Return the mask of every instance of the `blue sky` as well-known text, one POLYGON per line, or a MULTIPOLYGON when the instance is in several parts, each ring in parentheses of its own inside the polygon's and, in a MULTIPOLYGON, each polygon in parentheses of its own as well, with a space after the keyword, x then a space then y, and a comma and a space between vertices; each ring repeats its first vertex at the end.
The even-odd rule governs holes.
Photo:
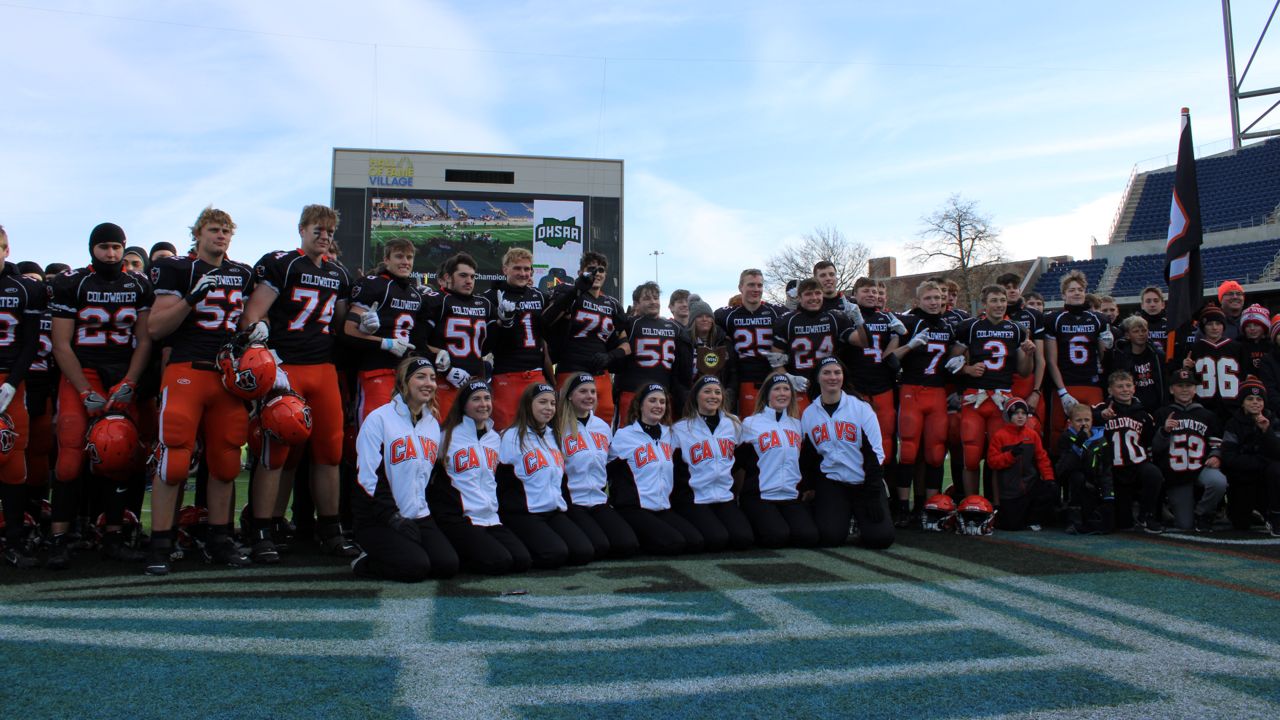
MULTIPOLYGON (((1206 152, 1226 149, 1229 127, 1220 5, 1213 2, 878 2, 783 3, 431 2, 0 2, 0 66, 6 91, 0 116, 0 222, 9 231, 14 258, 85 264, 87 231, 104 219, 122 224, 135 245, 167 240, 184 247, 186 228, 210 202, 231 212, 239 225, 232 256, 251 262, 266 251, 297 246, 294 228, 302 204, 328 201, 333 146, 622 158, 626 163, 626 286, 652 278, 654 249, 661 250, 659 278, 665 288, 688 287, 720 304, 732 292, 739 268, 762 264, 775 247, 819 226, 834 225, 878 255, 897 255, 900 273, 914 269, 900 246, 914 238, 924 216, 955 192, 977 201, 1002 230, 1008 256, 1088 255, 1091 236, 1103 242, 1132 167, 1168 165, 1176 148, 1179 107, 1191 107, 1196 140, 1206 152)), ((1235 0, 1237 43, 1242 63, 1270 9, 1270 2, 1235 0)), ((1280 86, 1280 44, 1268 38, 1250 75, 1249 87, 1280 86)))

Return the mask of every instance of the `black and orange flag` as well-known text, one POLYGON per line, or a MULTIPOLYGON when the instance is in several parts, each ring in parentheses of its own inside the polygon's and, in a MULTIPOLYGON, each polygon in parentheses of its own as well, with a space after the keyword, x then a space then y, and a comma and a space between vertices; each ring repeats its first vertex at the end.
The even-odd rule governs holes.
POLYGON ((1203 302, 1203 276, 1200 250, 1203 238, 1189 109, 1181 108, 1181 129, 1174 187, 1171 202, 1164 272, 1168 291, 1167 316, 1168 337, 1166 349, 1166 360, 1172 360, 1176 344, 1189 333, 1191 321, 1203 302))

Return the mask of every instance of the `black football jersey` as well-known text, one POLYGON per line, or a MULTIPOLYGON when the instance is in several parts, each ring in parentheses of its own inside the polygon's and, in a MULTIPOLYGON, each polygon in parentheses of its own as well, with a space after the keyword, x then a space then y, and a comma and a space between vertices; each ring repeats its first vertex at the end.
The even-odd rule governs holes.
POLYGON ((807 376, 819 360, 835 355, 841 343, 847 342, 854 331, 852 325, 842 313, 827 310, 811 311, 800 309, 786 314, 775 323, 773 343, 775 349, 788 354, 787 372, 807 376))
POLYGON ((1091 310, 1065 309, 1052 315, 1046 322, 1045 337, 1057 341, 1057 364, 1065 386, 1101 386, 1101 369, 1099 353, 1099 334, 1110 326, 1103 317, 1091 310))
POLYGON ((1250 361, 1251 364, 1247 367, 1247 374, 1257 374, 1263 358, 1270 352, 1271 345, 1265 338, 1254 341, 1248 340, 1242 336, 1236 340, 1241 344, 1244 353, 1250 361))
POLYGON ((246 298, 252 292, 253 272, 247 265, 227 259, 215 267, 194 256, 176 257, 160 259, 152 268, 151 273, 155 294, 184 297, 203 276, 212 275, 218 284, 195 305, 179 327, 164 340, 170 348, 170 362, 214 361, 219 351, 236 334, 246 298))
MULTIPOLYGON (((376 302, 380 326, 376 338, 395 338, 411 342, 416 321, 423 305, 423 295, 409 277, 401 279, 384 272, 358 278, 351 288, 350 305, 367 312, 376 302)), ((362 371, 395 368, 402 359, 374 347, 366 350, 362 348, 355 366, 362 371)))
MULTIPOLYGON (((52 356, 52 312, 46 307, 40 318, 39 347, 31 366, 30 374, 46 374, 55 368, 52 356)), ((47 299, 49 290, 45 287, 40 288, 47 299)))
POLYGON ((109 375, 122 374, 128 367, 136 344, 135 327, 140 313, 149 311, 154 301, 154 294, 150 281, 139 275, 121 273, 114 279, 107 279, 96 273, 91 266, 65 272, 53 279, 49 306, 54 318, 72 319, 76 322, 70 345, 83 368, 106 370, 109 375))
POLYGON ((785 313, 784 309, 762 302, 754 313, 743 306, 727 307, 717 310, 714 315, 715 322, 725 333, 729 340, 731 351, 736 359, 739 382, 761 383, 772 369, 764 353, 772 351, 774 325, 785 313))
POLYGON ((1093 421, 1095 426, 1103 429, 1112 448, 1112 463, 1114 467, 1130 467, 1138 465, 1150 459, 1149 449, 1155 427, 1151 413, 1140 402, 1135 400, 1127 405, 1112 401, 1099 404, 1093 407, 1093 421), (1108 408, 1114 411, 1115 417, 1108 420, 1103 418, 1102 411, 1108 408))
POLYGON ((1211 454, 1219 449, 1222 435, 1222 421, 1214 412, 1195 401, 1186 406, 1172 403, 1159 409, 1153 416, 1155 431, 1152 442, 1153 456, 1158 466, 1185 478, 1200 471, 1211 454), (1170 415, 1174 418, 1176 424, 1173 432, 1166 432, 1163 428, 1170 415))
POLYGON ((1108 373, 1121 370, 1129 372, 1133 376, 1136 392, 1136 398, 1147 408, 1158 408, 1168 402, 1164 381, 1163 352, 1156 349, 1153 345, 1149 344, 1143 353, 1136 355, 1132 352, 1129 343, 1115 348, 1109 354, 1108 373))
POLYGON ((1165 313, 1161 313, 1157 315, 1149 315, 1139 310, 1138 315, 1146 320, 1148 324, 1148 338, 1149 342, 1156 344, 1163 349, 1167 340, 1169 331, 1167 317, 1165 313))
POLYGON ((17 272, 13 263, 5 262, 0 273, 0 371, 11 373, 19 363, 27 364, 24 373, 30 368, 29 360, 23 357, 23 349, 27 350, 26 357, 31 357, 33 352, 24 346, 31 340, 33 330, 27 330, 33 325, 39 325, 49 302, 48 292, 43 283, 25 277, 17 272))
POLYGON ((986 318, 970 318, 962 323, 956 332, 957 340, 968 349, 969 364, 983 364, 986 368, 984 374, 978 377, 963 376, 962 380, 966 386, 977 389, 993 390, 997 389, 1010 390, 1017 363, 1019 347, 1025 338, 1021 326, 1007 318, 994 323, 986 318))
POLYGON ((952 375, 946 371, 945 364, 955 340, 955 330, 941 315, 930 318, 921 312, 911 312, 902 317, 909 333, 901 342, 906 343, 918 335, 924 334, 927 340, 926 345, 909 350, 901 359, 901 381, 903 385, 914 385, 928 387, 943 387, 952 382, 952 375))
POLYGON ((673 321, 662 317, 636 316, 625 319, 623 327, 631 347, 631 353, 618 377, 617 387, 623 392, 630 392, 648 383, 660 383, 673 392, 677 386, 688 386, 692 379, 692 348, 684 328, 673 321))
POLYGON ((515 287, 501 280, 484 293, 496 310, 498 303, 497 295, 501 291, 504 299, 517 305, 513 322, 509 328, 496 323, 492 329, 493 335, 492 347, 495 374, 540 370, 545 365, 543 315, 546 305, 546 295, 536 287, 515 287))
POLYGON ((254 267, 254 282, 273 288, 279 294, 266 316, 271 328, 269 344, 286 364, 318 364, 331 362, 334 337, 331 328, 338 302, 346 300, 350 296, 351 280, 343 266, 325 257, 318 266, 300 250, 267 253, 254 267))
POLYGON ((1199 383, 1196 388, 1196 399, 1207 408, 1219 413, 1225 413, 1240 405, 1240 387, 1249 374, 1253 373, 1252 360, 1244 346, 1239 341, 1223 338, 1216 343, 1200 337, 1193 344, 1189 355, 1195 363, 1194 367, 1199 383))
POLYGON ((888 328, 893 318, 887 313, 860 306, 868 343, 868 347, 858 347, 851 344, 842 344, 837 353, 850 371, 852 381, 856 390, 867 395, 876 395, 892 390, 895 384, 896 371, 885 363, 884 356, 895 334, 888 328))
POLYGON ((618 346, 623 341, 620 332, 624 311, 619 301, 605 294, 594 296, 588 293, 579 293, 572 286, 564 285, 557 288, 545 314, 552 323, 548 326, 557 373, 593 371, 593 357, 618 346))
POLYGON ((460 368, 477 378, 485 378, 484 355, 487 351, 492 324, 496 324, 496 315, 490 301, 482 295, 464 295, 456 293, 444 293, 425 298, 414 329, 414 344, 418 353, 425 354, 428 346, 447 351, 450 355, 452 366, 460 368))
POLYGON ((956 308, 952 308, 942 312, 942 318, 954 328, 958 328, 964 321, 970 319, 971 315, 966 311, 956 308))
POLYGON ((1045 318, 1040 312, 1026 307, 1020 303, 1010 304, 1007 313, 1007 317, 1022 327, 1026 336, 1034 341, 1039 341, 1045 339, 1045 318))

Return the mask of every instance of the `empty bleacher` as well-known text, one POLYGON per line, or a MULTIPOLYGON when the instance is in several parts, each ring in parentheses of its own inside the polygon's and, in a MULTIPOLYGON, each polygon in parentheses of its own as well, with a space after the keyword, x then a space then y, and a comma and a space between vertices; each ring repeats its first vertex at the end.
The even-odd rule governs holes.
MULTIPOLYGON (((1244 284, 1259 282, 1263 273, 1280 251, 1280 238, 1225 246, 1201 248, 1205 287, 1213 288, 1227 279, 1234 279, 1244 284)), ((1149 284, 1164 288, 1164 254, 1147 254, 1126 257, 1110 294, 1117 297, 1124 297, 1136 295, 1149 284)))
POLYGON ((465 217, 471 219, 476 219, 495 214, 488 202, 482 201, 450 200, 450 216, 457 218, 465 217))
MULTIPOLYGON (((1203 229, 1208 232, 1261 224, 1280 207, 1280 138, 1244 147, 1237 152, 1203 158, 1196 161, 1203 229)), ((1147 173, 1133 216, 1124 235, 1124 241, 1138 241, 1164 238, 1167 234, 1171 198, 1175 175, 1173 167, 1147 173)))
POLYGON ((1078 270, 1084 273, 1088 279, 1088 288, 1092 289, 1097 287, 1107 267, 1108 262, 1105 258, 1052 263, 1037 280, 1034 290, 1040 293, 1046 300, 1051 302, 1061 299, 1060 284, 1061 279, 1064 275, 1073 270, 1078 270))

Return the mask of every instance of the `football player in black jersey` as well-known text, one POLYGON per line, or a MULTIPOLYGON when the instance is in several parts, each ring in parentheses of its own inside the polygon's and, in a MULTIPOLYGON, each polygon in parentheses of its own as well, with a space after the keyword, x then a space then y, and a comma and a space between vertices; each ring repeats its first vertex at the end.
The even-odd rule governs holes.
MULTIPOLYGON (((673 321, 659 316, 661 308, 661 291, 656 282, 646 282, 636 287, 632 296, 636 314, 626 319, 622 328, 630 344, 631 351, 617 377, 618 408, 630 407, 632 397, 637 389, 652 384, 659 384, 670 389, 677 407, 682 407, 693 380, 693 352, 689 337, 682 327, 673 321)), ((617 422, 621 427, 623 419, 618 417, 617 422)))
MULTIPOLYGON (((78 497, 86 456, 86 436, 90 420, 116 410, 132 417, 135 412, 135 388, 151 354, 152 342, 147 328, 154 295, 147 279, 126 272, 121 268, 126 239, 123 229, 113 223, 101 223, 90 232, 91 265, 54 278, 50 306, 54 316, 52 332, 53 352, 62 375, 59 392, 57 434, 59 447, 53 496, 53 542, 46 564, 55 569, 68 567, 71 540, 66 533, 79 505, 78 497)), ((121 532, 130 472, 120 472, 102 482, 106 525, 103 548, 106 557, 127 561, 143 560, 142 552, 126 547, 121 532)))
POLYGON ((1201 309, 1198 319, 1198 331, 1187 357, 1183 359, 1182 367, 1193 370, 1199 380, 1196 390, 1197 401, 1217 415, 1223 423, 1239 407, 1241 386, 1252 370, 1252 360, 1246 348, 1239 341, 1226 337, 1226 317, 1223 311, 1217 304, 1210 302, 1201 309))
POLYGON ((738 287, 741 297, 741 304, 722 308, 713 313, 715 322, 728 336, 732 363, 738 376, 737 399, 737 414, 742 418, 755 413, 757 395, 762 382, 772 371, 767 355, 772 349, 773 327, 786 310, 763 301, 764 279, 761 270, 751 268, 741 272, 738 287))
POLYGON ((425 299, 414 328, 413 343, 419 353, 432 356, 438 374, 437 411, 442 419, 447 415, 461 389, 472 379, 487 380, 484 356, 489 351, 493 327, 499 323, 498 313, 488 298, 475 294, 477 263, 469 254, 461 253, 448 258, 441 270, 448 291, 425 299))
POLYGON ((603 292, 608 270, 607 259, 600 253, 588 250, 580 259, 579 273, 573 285, 562 285, 557 287, 544 312, 544 322, 556 367, 556 384, 561 386, 570 375, 583 372, 593 375, 598 393, 595 414, 607 423, 612 423, 614 412, 614 385, 609 374, 610 366, 618 363, 632 350, 622 331, 623 309, 619 301, 603 292))
POLYGON ((1107 321, 1095 311, 1089 308, 1087 301, 1087 277, 1079 271, 1070 271, 1059 281, 1065 305, 1062 310, 1045 319, 1045 355, 1047 372, 1057 392, 1057 401, 1052 403, 1050 415, 1050 448, 1058 448, 1058 439, 1067 421, 1066 411, 1079 402, 1092 406, 1102 401, 1103 393, 1100 357, 1114 346, 1114 336, 1107 321))
POLYGON ((252 290, 253 269, 226 256, 236 225, 227 212, 210 207, 201 212, 191 230, 195 245, 192 256, 163 258, 151 268, 156 297, 148 327, 154 341, 167 340, 171 353, 162 378, 157 479, 152 488, 152 538, 146 573, 156 575, 168 574, 174 518, 181 486, 186 482, 201 429, 205 456, 212 481, 207 487, 210 534, 207 548, 211 561, 239 568, 250 563, 232 537, 231 517, 234 481, 241 469, 241 450, 247 441, 248 413, 244 402, 224 389, 216 358, 223 347, 236 335, 246 293, 252 290))
POLYGON ((411 339, 417 316, 423 304, 423 294, 412 281, 415 248, 410 240, 403 238, 393 238, 384 243, 382 263, 370 274, 355 281, 352 288, 349 314, 346 321, 343 339, 357 350, 357 398, 358 420, 362 422, 373 410, 390 401, 394 394, 395 372, 401 358, 414 349, 411 339))
POLYGON ((815 371, 820 360, 834 356, 843 344, 853 342, 859 337, 855 332, 862 320, 856 304, 849 303, 855 322, 843 311, 824 309, 824 297, 820 283, 810 277, 800 282, 797 288, 800 304, 799 308, 782 316, 775 325, 773 333, 773 352, 769 354, 771 364, 780 367, 785 365, 786 372, 800 381, 793 380, 800 392, 798 403, 801 408, 807 408, 810 400, 805 391, 808 387, 808 377, 815 371))
MULTIPOLYGON (((1149 451, 1155 428, 1151 411, 1135 395, 1136 389, 1133 376, 1121 369, 1112 373, 1108 379, 1109 401, 1093 407, 1094 422, 1105 431, 1112 453, 1112 475, 1117 507, 1115 522, 1117 529, 1127 529, 1134 526, 1132 508, 1135 498, 1139 501, 1140 511, 1136 529, 1155 534, 1163 532, 1158 502, 1163 482, 1162 472, 1152 463, 1149 451)), ((1128 320, 1143 322, 1140 317, 1128 320)))
MULTIPOLYGON (((359 551, 344 538, 339 518, 339 466, 344 445, 344 415, 337 371, 333 361, 334 325, 340 326, 345 317, 352 282, 345 269, 331 258, 338 219, 336 211, 322 205, 305 206, 298 222, 299 249, 266 254, 255 266, 255 286, 240 321, 252 341, 267 341, 282 361, 277 372, 277 385, 302 395, 309 407, 312 427, 309 439, 311 490, 318 516, 317 536, 326 552, 353 558, 359 551)), ((296 466, 301 457, 301 447, 291 448, 283 459, 266 444, 252 482, 253 560, 268 564, 280 562, 272 534, 273 525, 281 524, 292 485, 292 476, 282 479, 282 469, 296 466)))
POLYGON ((505 429, 513 423, 523 390, 534 382, 551 382, 550 361, 546 345, 543 315, 546 305, 546 296, 533 283, 533 254, 525 248, 513 247, 505 253, 501 266, 504 278, 484 293, 494 308, 509 318, 510 325, 497 324, 492 342, 493 366, 493 409, 491 419, 496 429, 505 429))
POLYGON ((1044 317, 1037 311, 1024 305, 1021 289, 1021 278, 1015 273, 1004 273, 997 278, 997 284, 1005 288, 1008 300, 1007 314, 1010 319, 1022 326, 1027 335, 1036 345, 1033 370, 1029 375, 1015 374, 1012 392, 1014 396, 1024 399, 1028 404, 1034 424, 1028 424, 1035 431, 1042 431, 1045 425, 1047 416, 1047 403, 1043 402, 1041 389, 1043 385, 1046 369, 1044 351, 1044 317))

